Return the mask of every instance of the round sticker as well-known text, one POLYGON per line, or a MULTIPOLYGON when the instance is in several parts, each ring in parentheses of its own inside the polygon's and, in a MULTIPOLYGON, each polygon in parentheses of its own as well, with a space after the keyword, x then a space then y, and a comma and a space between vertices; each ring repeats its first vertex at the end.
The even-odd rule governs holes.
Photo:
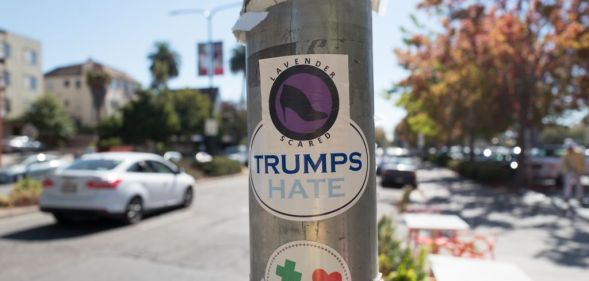
POLYGON ((364 136, 355 123, 349 123, 346 129, 340 129, 338 135, 333 135, 328 139, 321 140, 328 144, 320 151, 304 151, 296 153, 290 153, 289 149, 282 146, 273 146, 266 141, 271 138, 272 132, 271 127, 260 124, 254 132, 251 142, 250 169, 250 182, 256 198, 263 208, 277 216, 285 219, 301 221, 309 221, 329 218, 345 212, 357 202, 365 189, 369 176, 368 145, 364 136))
POLYGON ((348 55, 313 54, 279 57, 260 60, 261 95, 262 119, 252 134, 250 141, 249 167, 250 171, 250 185, 257 200, 264 209, 276 216, 286 219, 300 221, 313 221, 333 217, 343 213, 353 206, 361 197, 366 187, 370 170, 369 145, 361 129, 350 117, 348 55))
POLYGON ((307 140, 316 138, 329 130, 332 126, 337 118, 339 109, 339 99, 337 89, 332 79, 323 71, 315 67, 307 65, 298 65, 287 69, 278 76, 271 89, 269 101, 270 116, 274 125, 281 133, 290 138, 296 140, 307 140))
POLYGON ((307 241, 296 241, 284 245, 277 249, 271 256, 267 264, 265 272, 265 281, 352 281, 348 266, 341 255, 329 246, 315 242, 307 241))

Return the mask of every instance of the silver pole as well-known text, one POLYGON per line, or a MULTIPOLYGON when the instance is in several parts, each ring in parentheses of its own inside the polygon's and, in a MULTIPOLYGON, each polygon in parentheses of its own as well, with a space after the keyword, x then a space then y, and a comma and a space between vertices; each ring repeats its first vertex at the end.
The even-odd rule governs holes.
POLYGON ((205 14, 207 22, 207 44, 208 62, 207 69, 209 81, 209 88, 213 88, 214 66, 214 55, 213 51, 212 32, 212 18, 214 14, 209 11, 208 10, 205 14))
MULTIPOLYGON (((247 99, 249 136, 251 140, 255 130, 262 119, 262 99, 259 60, 293 55, 316 54, 348 54, 350 117, 359 127, 365 136, 368 145, 370 169, 366 187, 360 198, 353 206, 337 216, 315 221, 297 221, 281 218, 267 211, 256 198, 251 181, 249 194, 250 214, 250 244, 251 266, 250 280, 259 281, 266 277, 266 266, 276 250, 289 242, 305 240, 328 246, 340 254, 348 265, 352 280, 363 281, 375 280, 378 276, 377 251, 375 178, 374 167, 374 110, 372 64, 372 29, 370 0, 289 0, 266 9, 269 13, 265 20, 247 32, 247 99)), ((279 269, 283 270, 294 268, 292 264, 279 269)), ((255 164, 250 162, 250 170, 255 164)), ((251 1, 244 0, 246 5, 251 1)))

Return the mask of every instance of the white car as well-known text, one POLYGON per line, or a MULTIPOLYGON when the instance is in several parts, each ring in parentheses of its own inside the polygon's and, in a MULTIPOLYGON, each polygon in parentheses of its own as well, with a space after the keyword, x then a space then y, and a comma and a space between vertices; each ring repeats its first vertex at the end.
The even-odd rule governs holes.
POLYGON ((98 216, 117 217, 130 224, 139 222, 147 211, 173 206, 190 206, 194 196, 195 179, 184 172, 174 164, 155 154, 128 152, 110 152, 106 153, 97 153, 84 155, 69 166, 43 179, 43 190, 40 200, 40 209, 45 212, 52 213, 59 224, 70 222, 75 218, 87 216, 98 216))

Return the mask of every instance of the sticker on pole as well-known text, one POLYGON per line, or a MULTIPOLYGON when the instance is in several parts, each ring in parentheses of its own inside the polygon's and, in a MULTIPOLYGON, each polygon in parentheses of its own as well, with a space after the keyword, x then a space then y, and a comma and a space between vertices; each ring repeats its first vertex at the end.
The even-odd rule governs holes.
POLYGON ((308 241, 297 241, 283 245, 274 252, 267 263, 264 281, 351 281, 351 276, 347 265, 341 255, 331 248, 325 245, 319 243, 308 241))
POLYGON ((298 221, 313 221, 337 216, 352 207, 361 197, 368 181, 369 165, 369 147, 363 132, 350 118, 348 63, 348 55, 298 55, 260 60, 262 120, 252 133, 249 162, 251 186, 258 202, 267 211, 281 218, 298 221))

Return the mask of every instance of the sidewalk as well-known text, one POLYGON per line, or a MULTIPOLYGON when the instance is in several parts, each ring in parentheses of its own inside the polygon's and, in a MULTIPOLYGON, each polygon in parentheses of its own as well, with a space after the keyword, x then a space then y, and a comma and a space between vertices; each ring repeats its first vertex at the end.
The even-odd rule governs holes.
POLYGON ((413 192, 411 198, 413 203, 422 204, 442 210, 446 213, 459 215, 477 232, 497 231, 499 235, 496 251, 497 260, 515 263, 531 276, 533 280, 538 281, 563 279, 580 280, 582 276, 587 276, 587 267, 589 267, 589 210, 578 207, 569 208, 560 198, 547 196, 541 193, 532 191, 513 191, 506 188, 501 189, 485 187, 473 182, 461 179, 454 173, 444 168, 419 171, 420 186, 417 192, 413 192))

